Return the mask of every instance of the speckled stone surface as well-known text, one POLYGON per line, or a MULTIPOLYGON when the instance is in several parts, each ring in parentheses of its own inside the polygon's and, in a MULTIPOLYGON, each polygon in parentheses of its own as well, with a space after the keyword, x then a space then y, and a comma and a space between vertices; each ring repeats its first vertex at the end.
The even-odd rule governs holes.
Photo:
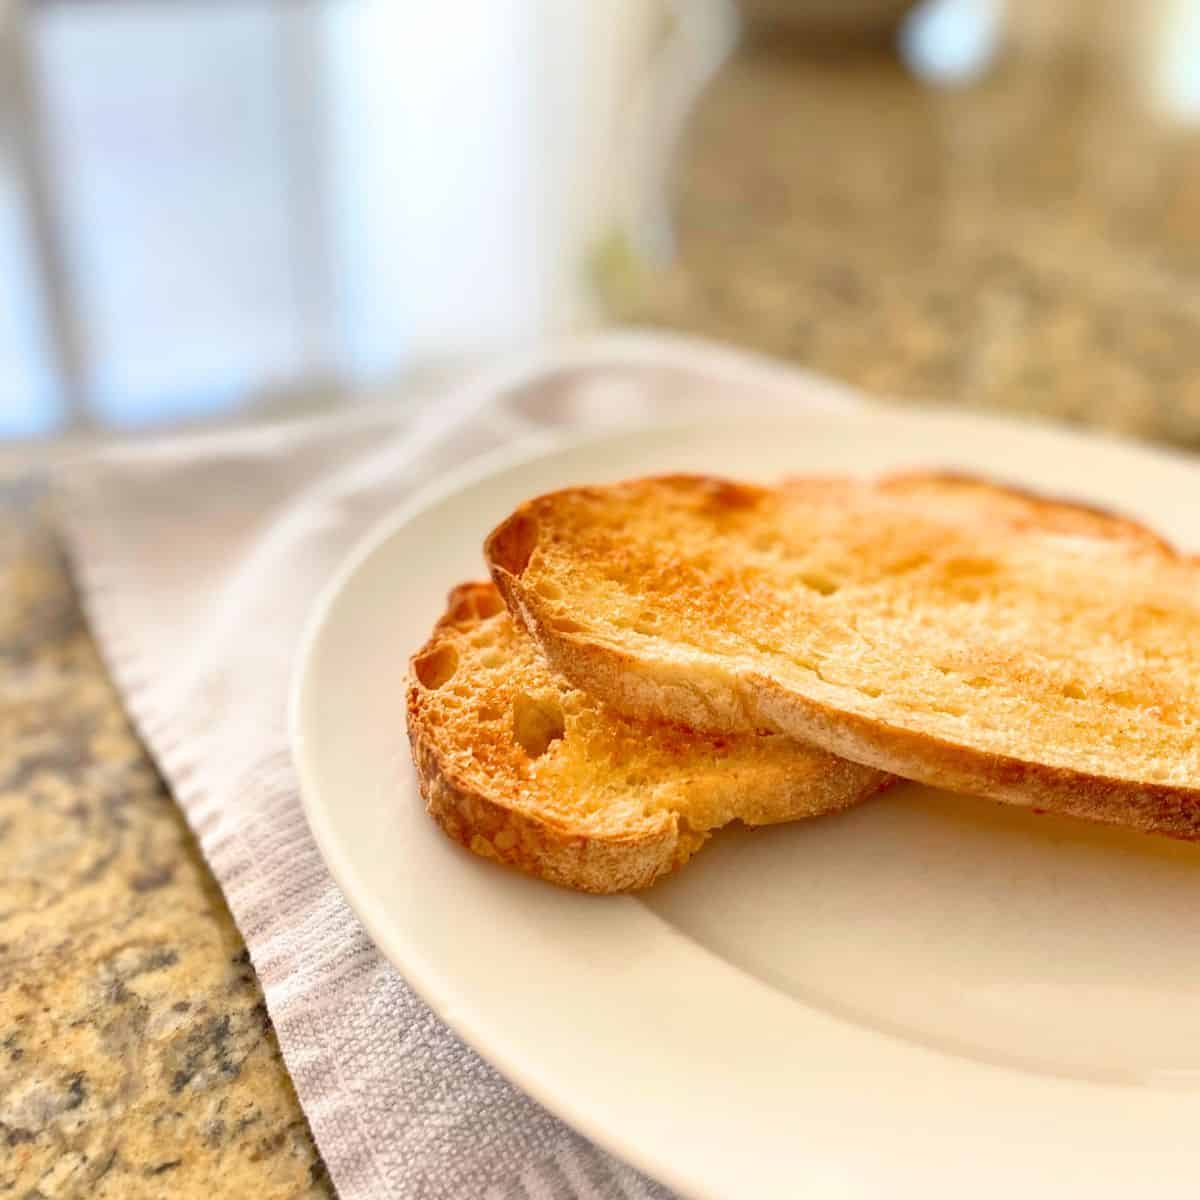
POLYGON ((283 1065, 256 978, 240 936, 181 816, 130 728, 80 615, 68 571, 32 487, 0 486, 0 1194, 18 1197, 320 1197, 334 1194, 283 1065))
POLYGON ((1012 55, 971 86, 941 90, 918 83, 885 50, 833 52, 776 44, 748 46, 721 70, 692 115, 674 165, 678 258, 658 270, 631 264, 623 254, 601 255, 599 278, 612 315, 692 331, 787 357, 879 393, 978 408, 1030 411, 1191 446, 1200 446, 1200 125, 1172 125, 1145 102, 1151 81, 1128 79, 1119 63, 1067 56, 1050 62, 1012 55))

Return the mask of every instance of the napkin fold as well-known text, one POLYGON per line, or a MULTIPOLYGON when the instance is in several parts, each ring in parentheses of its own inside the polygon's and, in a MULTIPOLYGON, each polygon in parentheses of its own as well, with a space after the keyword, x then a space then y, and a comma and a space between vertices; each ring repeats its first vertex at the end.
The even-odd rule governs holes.
POLYGON ((835 384, 752 356, 677 337, 627 333, 602 335, 503 360, 464 381, 450 393, 361 408, 291 424, 156 440, 103 451, 64 470, 58 484, 62 525, 93 631, 132 718, 194 831, 250 950, 289 1072, 333 1181, 345 1200, 406 1196, 451 1200, 469 1196, 542 1200, 662 1200, 666 1189, 586 1141, 506 1081, 445 1027, 373 946, 326 870, 303 817, 287 741, 286 710, 292 662, 311 602, 353 545, 376 520, 464 460, 527 435, 668 420, 776 414, 801 406, 835 409, 855 402, 854 394, 835 384))

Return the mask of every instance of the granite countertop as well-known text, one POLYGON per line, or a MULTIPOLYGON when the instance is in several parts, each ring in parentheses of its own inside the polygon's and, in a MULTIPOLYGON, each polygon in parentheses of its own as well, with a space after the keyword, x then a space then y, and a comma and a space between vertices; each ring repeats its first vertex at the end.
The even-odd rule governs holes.
POLYGON ((617 236, 597 255, 597 279, 611 316, 709 335, 787 357, 877 393, 966 407, 1032 412, 1194 447, 1200 445, 1200 121, 1169 120, 1151 101, 1156 82, 1113 56, 1010 54, 970 86, 941 89, 918 82, 885 49, 831 51, 760 42, 744 48, 720 71, 693 111, 674 160, 676 259, 663 267, 638 261, 617 236))
POLYGON ((333 1194, 282 1061, 248 953, 185 822, 131 730, 81 617, 66 564, 32 489, 0 488, 0 1193, 17 1197, 315 1197, 333 1194))

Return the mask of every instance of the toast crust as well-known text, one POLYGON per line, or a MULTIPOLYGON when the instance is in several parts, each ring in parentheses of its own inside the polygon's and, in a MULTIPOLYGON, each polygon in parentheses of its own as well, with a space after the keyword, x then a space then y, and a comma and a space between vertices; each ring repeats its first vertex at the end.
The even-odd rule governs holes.
MULTIPOLYGON (((620 546, 622 524, 658 502, 664 490, 680 502, 669 544, 694 535, 697 540, 680 553, 683 572, 722 552, 703 540, 731 514, 752 514, 741 528, 739 547, 778 517, 779 495, 792 491, 821 510, 870 499, 869 511, 885 513, 892 497, 903 497, 905 522, 934 520, 940 486, 954 490, 953 505, 974 494, 954 517, 938 516, 937 537, 964 543, 990 537, 1011 546, 1033 537, 1053 555, 1060 544, 1073 547, 1084 569, 1090 556, 1185 594, 1196 565, 1135 521, 967 477, 928 473, 894 477, 870 484, 847 480, 796 480, 774 490, 698 476, 673 476, 605 488, 573 489, 528 501, 490 535, 484 548, 494 580, 509 607, 529 629, 556 670, 623 712, 642 717, 668 715, 697 729, 731 731, 759 728, 779 731, 842 756, 919 782, 1176 838, 1200 840, 1200 777, 1193 765, 1195 740, 1187 741, 1193 714, 1184 707, 1172 736, 1188 758, 1170 778, 1149 778, 1081 765, 1077 754, 1069 764, 943 734, 950 717, 938 727, 871 713, 871 700, 857 696, 846 704, 835 689, 821 687, 820 661, 813 686, 798 669, 764 669, 779 645, 768 641, 762 654, 745 652, 745 641, 695 645, 661 638, 651 626, 633 636, 604 622, 546 569, 547 544, 562 562, 573 556, 576 531, 559 519, 562 497, 580 497, 584 512, 623 493, 628 502, 612 536, 620 546)), ((638 588, 652 560, 634 555, 615 564, 629 574, 615 590, 620 599, 638 588)), ((726 598, 717 595, 710 610, 689 614, 697 627, 716 619, 722 635, 732 622, 726 598)), ((572 561, 581 590, 606 570, 603 542, 594 562, 572 561)), ((1150 711, 1172 715, 1169 696, 1150 711)), ((819 611, 820 601, 806 598, 807 612, 819 611)), ((835 645, 855 647, 851 635, 835 645)))
POLYGON ((779 737, 699 735, 678 726, 621 718, 552 675, 526 635, 513 625, 493 584, 471 583, 455 588, 432 636, 413 657, 407 696, 408 729, 420 790, 431 816, 448 836, 477 854, 562 886, 593 893, 612 893, 645 887, 686 863, 716 829, 734 818, 749 824, 769 824, 835 811, 865 799, 891 781, 887 775, 779 737), (522 712, 526 695, 566 711, 555 738, 546 742, 534 706, 531 730, 537 742, 527 749, 508 722, 522 712), (461 672, 460 695, 447 692, 461 672), (622 772, 637 776, 626 784, 622 772))
POLYGON ((682 866, 696 849, 687 836, 681 837, 678 822, 664 818, 657 827, 624 835, 586 834, 570 827, 556 826, 543 817, 528 815, 486 795, 484 790, 455 774, 438 754, 435 740, 414 719, 410 702, 410 740, 420 788, 429 814, 449 837, 476 854, 561 886, 600 895, 640 889, 682 866))

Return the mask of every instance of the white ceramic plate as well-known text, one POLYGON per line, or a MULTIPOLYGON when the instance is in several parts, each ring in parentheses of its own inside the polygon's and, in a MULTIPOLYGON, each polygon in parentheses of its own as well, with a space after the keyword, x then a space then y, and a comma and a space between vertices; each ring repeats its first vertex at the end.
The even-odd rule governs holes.
POLYGON ((408 758, 403 709, 407 656, 426 636, 452 583, 481 576, 480 538, 524 497, 558 486, 668 469, 702 470, 768 479, 790 472, 864 471, 933 465, 973 469, 1116 507, 1147 519, 1184 546, 1200 549, 1200 470, 1188 459, 1105 440, 971 416, 871 409, 780 424, 643 431, 495 457, 460 474, 367 539, 318 606, 297 677, 292 734, 309 820, 333 873, 378 945, 447 1022, 515 1082, 592 1139, 687 1195, 845 1197, 1195 1195, 1200 1165, 1200 848, 1112 832, 907 785, 848 814, 764 832, 722 834, 685 871, 639 898, 596 899, 557 890, 500 869, 453 846, 424 814, 408 758))

